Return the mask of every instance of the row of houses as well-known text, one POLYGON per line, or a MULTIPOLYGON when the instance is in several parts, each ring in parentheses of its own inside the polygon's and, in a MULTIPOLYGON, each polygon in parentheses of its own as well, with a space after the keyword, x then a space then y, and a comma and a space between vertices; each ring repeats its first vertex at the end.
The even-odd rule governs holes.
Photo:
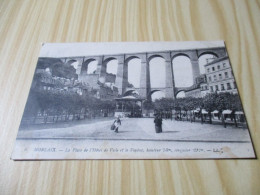
POLYGON ((88 80, 80 80, 73 78, 70 79, 56 76, 54 76, 49 68, 45 68, 47 69, 37 69, 35 75, 34 80, 33 78, 32 88, 37 90, 44 91, 46 90, 61 93, 76 93, 79 95, 84 95, 89 94, 99 99, 112 99, 118 95, 118 91, 117 87, 110 85, 106 83, 103 83, 98 80, 98 75, 94 74, 87 76, 88 80))

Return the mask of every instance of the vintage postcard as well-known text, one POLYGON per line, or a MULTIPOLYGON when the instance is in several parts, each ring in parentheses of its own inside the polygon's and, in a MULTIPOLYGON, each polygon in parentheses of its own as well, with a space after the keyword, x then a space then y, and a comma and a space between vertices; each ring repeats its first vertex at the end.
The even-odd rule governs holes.
POLYGON ((43 44, 37 64, 12 155, 12 159, 17 160, 61 159, 201 159, 256 158, 248 127, 227 51, 223 41, 213 41, 211 42, 123 42, 101 43, 47 43, 43 44))

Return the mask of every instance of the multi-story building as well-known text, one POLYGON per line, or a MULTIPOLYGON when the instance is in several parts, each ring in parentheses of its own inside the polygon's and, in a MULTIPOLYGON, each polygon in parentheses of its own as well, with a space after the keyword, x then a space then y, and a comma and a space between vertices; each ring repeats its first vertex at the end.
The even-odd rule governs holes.
POLYGON ((197 98, 205 96, 205 94, 206 94, 208 90, 208 86, 206 76, 207 75, 203 74, 201 75, 195 79, 195 83, 190 89, 185 91, 185 96, 188 97, 195 97, 197 98))
POLYGON ((79 76, 79 81, 80 81, 88 86, 89 86, 88 92, 89 90, 93 96, 99 99, 106 100, 110 100, 115 98, 118 97, 118 88, 114 85, 116 77, 116 75, 108 73, 106 75, 106 79, 107 80, 101 81, 99 75, 94 73, 92 74, 88 74, 83 76, 79 76))
POLYGON ((79 80, 73 78, 69 79, 68 79, 61 77, 53 76, 51 71, 47 68, 45 69, 37 69, 36 71, 35 78, 34 78, 32 86, 33 88, 41 91, 42 90, 54 91, 55 92, 67 94, 68 93, 76 93, 80 95, 84 95, 89 94, 99 99, 105 100, 109 100, 113 99, 118 96, 118 89, 113 83, 115 80, 115 75, 111 74, 108 74, 108 78, 107 82, 100 82, 99 79, 99 75, 95 74, 89 74, 82 78, 79 78, 79 80))
POLYGON ((233 75, 228 56, 220 58, 212 58, 208 60, 206 65, 204 65, 205 69, 205 74, 203 74, 196 78, 195 81, 196 81, 194 87, 189 90, 188 89, 185 93, 186 97, 204 97, 206 94, 215 92, 219 93, 223 92, 227 92, 235 94, 238 93, 235 80, 233 75))
POLYGON ((228 56, 224 56, 226 57, 218 58, 210 62, 205 65, 205 71, 207 82, 207 86, 208 84, 207 90, 209 93, 216 92, 218 93, 223 92, 237 93, 238 92, 232 70, 230 65, 228 56))
POLYGON ((68 79, 61 77, 53 76, 51 71, 48 70, 48 68, 46 69, 37 69, 36 72, 34 79, 33 78, 32 88, 37 90, 40 91, 52 91, 58 93, 62 93, 66 94, 71 93, 76 93, 80 95, 85 95, 88 91, 88 86, 84 83, 74 79, 68 79))

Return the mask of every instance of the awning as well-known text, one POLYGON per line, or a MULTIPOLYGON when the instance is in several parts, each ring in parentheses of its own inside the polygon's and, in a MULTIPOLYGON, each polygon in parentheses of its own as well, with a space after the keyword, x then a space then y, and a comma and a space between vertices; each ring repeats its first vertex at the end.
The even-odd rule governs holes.
POLYGON ((220 112, 218 110, 214 110, 214 111, 210 113, 217 114, 220 112))
POLYGON ((221 113, 224 114, 231 114, 233 112, 230 110, 225 110, 221 113))
POLYGON ((240 115, 244 115, 244 112, 242 111, 236 111, 235 114, 240 115))
POLYGON ((202 109, 202 114, 208 114, 208 112, 204 109, 202 109))

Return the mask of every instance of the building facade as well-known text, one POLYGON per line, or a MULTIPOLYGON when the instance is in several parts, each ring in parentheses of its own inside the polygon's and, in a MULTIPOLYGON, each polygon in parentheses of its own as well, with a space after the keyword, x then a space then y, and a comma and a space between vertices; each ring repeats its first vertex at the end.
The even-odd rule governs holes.
MULTIPOLYGON (((51 71, 49 71, 49 67, 45 69, 36 69, 36 73, 32 85, 33 88, 42 91, 52 91, 56 93, 64 93, 62 94, 76 93, 79 95, 90 95, 98 99, 107 100, 111 100, 117 97, 118 97, 118 88, 114 86, 114 84, 109 82, 107 83, 101 83, 99 80, 99 76, 96 74, 90 74, 86 75, 82 78, 76 79, 68 79, 60 77, 54 76, 53 76, 51 71)), ((111 74, 108 78, 113 81, 113 75, 111 74)), ((114 77, 115 79, 115 74, 114 77)))
POLYGON ((205 95, 207 92, 208 86, 206 76, 205 74, 202 74, 196 78, 195 79, 195 83, 191 89, 185 91, 185 96, 188 97, 192 97, 199 98, 205 96, 205 95))
POLYGON ((225 57, 217 58, 212 59, 208 60, 206 65, 204 65, 205 69, 205 74, 203 74, 196 78, 195 81, 196 81, 194 86, 192 89, 185 91, 185 96, 188 97, 204 97, 206 94, 211 93, 216 93, 228 92, 234 94, 238 93, 236 83, 233 74, 232 69, 230 65, 229 59, 226 55, 225 57))
POLYGON ((218 93, 223 92, 228 92, 234 94, 238 93, 237 88, 233 74, 232 69, 230 65, 229 59, 227 56, 220 58, 218 58, 209 63, 205 65, 205 72, 208 86, 202 86, 204 91, 208 91, 209 93, 216 92, 218 93))

